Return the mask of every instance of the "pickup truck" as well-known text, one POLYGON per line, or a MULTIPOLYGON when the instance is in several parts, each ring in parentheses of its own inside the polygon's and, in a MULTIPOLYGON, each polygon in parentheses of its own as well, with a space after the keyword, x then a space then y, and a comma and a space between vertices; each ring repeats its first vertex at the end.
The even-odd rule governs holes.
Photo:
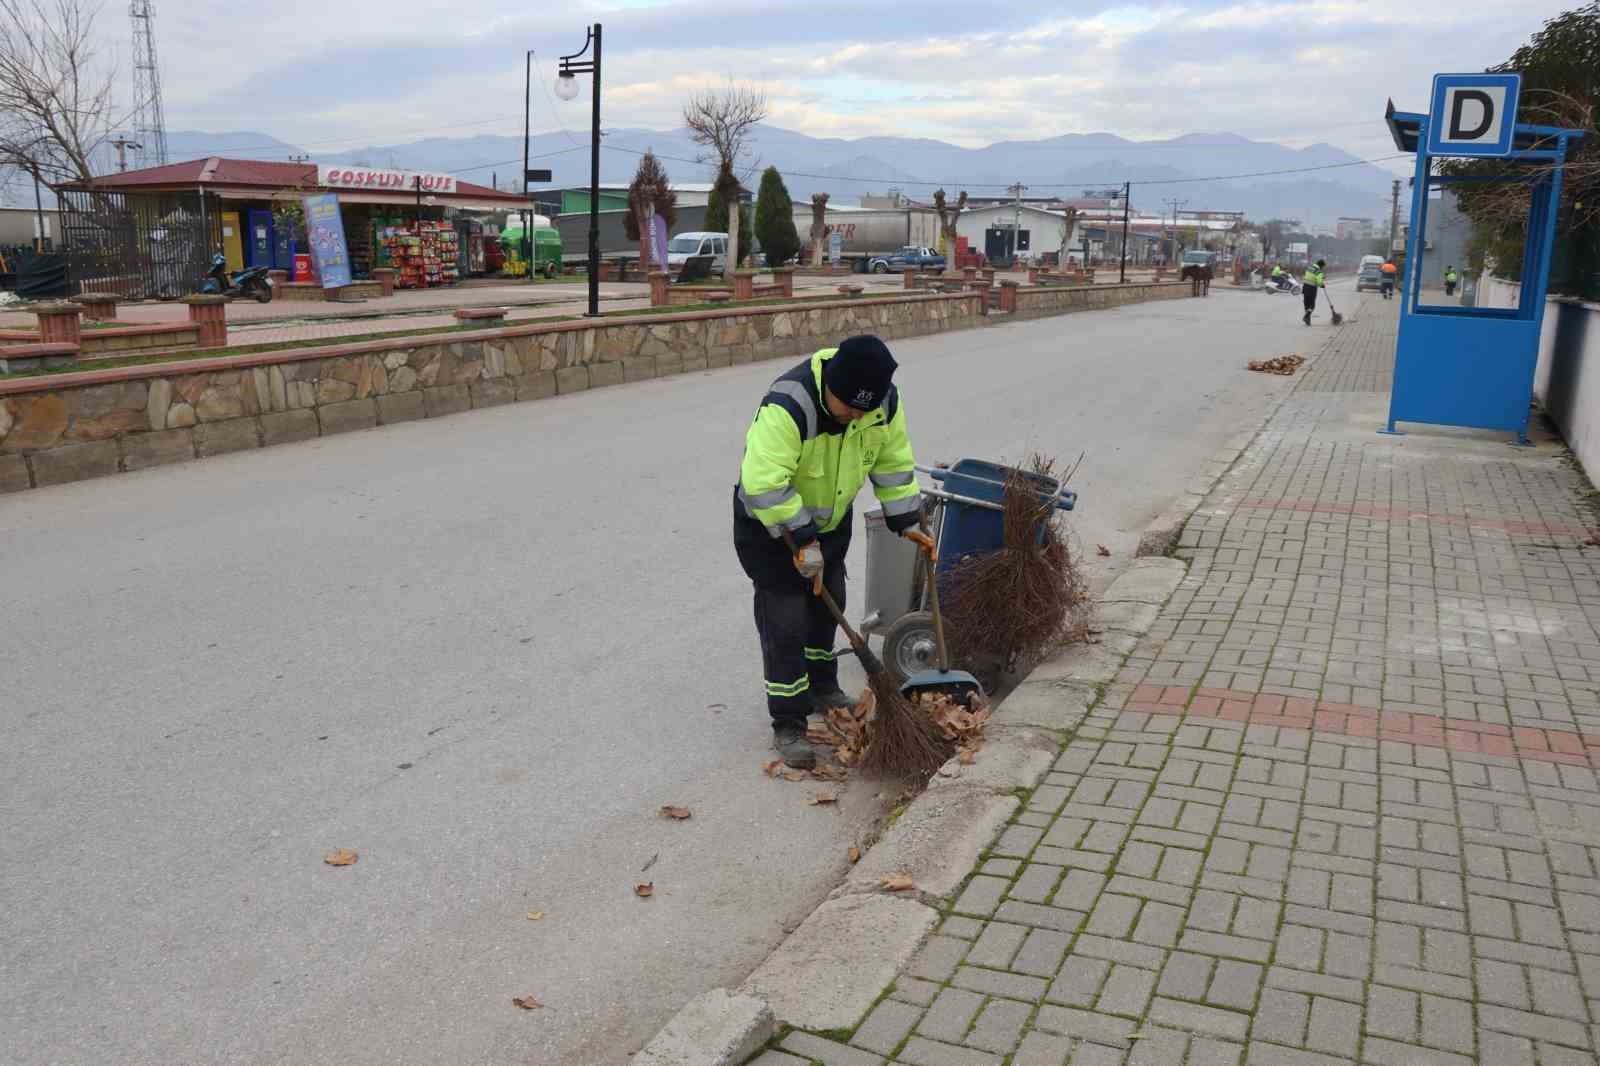
POLYGON ((926 270, 943 270, 946 265, 945 257, 934 249, 920 246, 905 246, 897 251, 886 255, 875 255, 868 258, 868 270, 873 273, 886 273, 892 270, 900 270, 910 267, 926 270))

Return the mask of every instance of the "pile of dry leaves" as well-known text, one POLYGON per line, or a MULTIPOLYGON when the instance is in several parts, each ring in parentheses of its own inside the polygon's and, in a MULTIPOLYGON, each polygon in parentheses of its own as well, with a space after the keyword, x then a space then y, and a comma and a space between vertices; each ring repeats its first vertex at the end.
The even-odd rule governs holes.
MULTIPOLYGON (((877 700, 870 687, 863 691, 854 708, 831 708, 823 723, 810 725, 807 738, 819 751, 819 761, 813 770, 805 771, 785 767, 779 759, 772 759, 762 765, 767 776, 795 782, 811 779, 816 780, 839 781, 846 777, 848 769, 860 765, 873 739, 877 700)), ((949 748, 950 754, 965 764, 973 761, 984 740, 984 728, 990 716, 988 702, 983 696, 973 696, 965 706, 948 695, 920 694, 910 701, 916 712, 928 716, 949 748)))
POLYGON ((1280 375, 1293 375, 1296 371, 1305 361, 1304 357, 1297 355, 1286 355, 1270 359, 1251 361, 1247 364, 1249 370, 1280 375))

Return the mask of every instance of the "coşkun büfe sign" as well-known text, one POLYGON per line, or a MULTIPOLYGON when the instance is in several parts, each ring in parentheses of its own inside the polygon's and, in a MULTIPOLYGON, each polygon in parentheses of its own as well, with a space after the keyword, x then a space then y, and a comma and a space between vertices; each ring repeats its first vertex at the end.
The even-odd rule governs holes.
POLYGON ((455 193, 457 181, 452 175, 363 167, 317 165, 317 183, 323 187, 343 189, 365 189, 415 193, 419 188, 424 193, 455 193))

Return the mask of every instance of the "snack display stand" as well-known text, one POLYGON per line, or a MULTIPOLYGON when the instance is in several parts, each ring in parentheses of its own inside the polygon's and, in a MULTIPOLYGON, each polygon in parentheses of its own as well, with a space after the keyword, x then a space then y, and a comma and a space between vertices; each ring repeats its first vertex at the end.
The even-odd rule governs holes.
POLYGON ((460 279, 458 233, 450 222, 423 220, 403 226, 385 227, 381 233, 381 240, 388 260, 398 272, 396 280, 396 288, 426 288, 454 284, 460 279))

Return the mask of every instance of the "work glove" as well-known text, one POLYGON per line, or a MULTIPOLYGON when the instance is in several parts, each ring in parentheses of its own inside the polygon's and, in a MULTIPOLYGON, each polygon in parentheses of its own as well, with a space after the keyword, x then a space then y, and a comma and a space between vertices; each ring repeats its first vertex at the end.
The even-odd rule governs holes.
POLYGON ((903 538, 916 544, 923 553, 927 555, 930 561, 936 560, 936 543, 930 535, 917 529, 910 529, 900 534, 903 538))
POLYGON ((795 550, 794 559, 794 565, 801 575, 807 579, 815 581, 823 574, 824 566, 823 554, 819 542, 813 541, 795 550))

